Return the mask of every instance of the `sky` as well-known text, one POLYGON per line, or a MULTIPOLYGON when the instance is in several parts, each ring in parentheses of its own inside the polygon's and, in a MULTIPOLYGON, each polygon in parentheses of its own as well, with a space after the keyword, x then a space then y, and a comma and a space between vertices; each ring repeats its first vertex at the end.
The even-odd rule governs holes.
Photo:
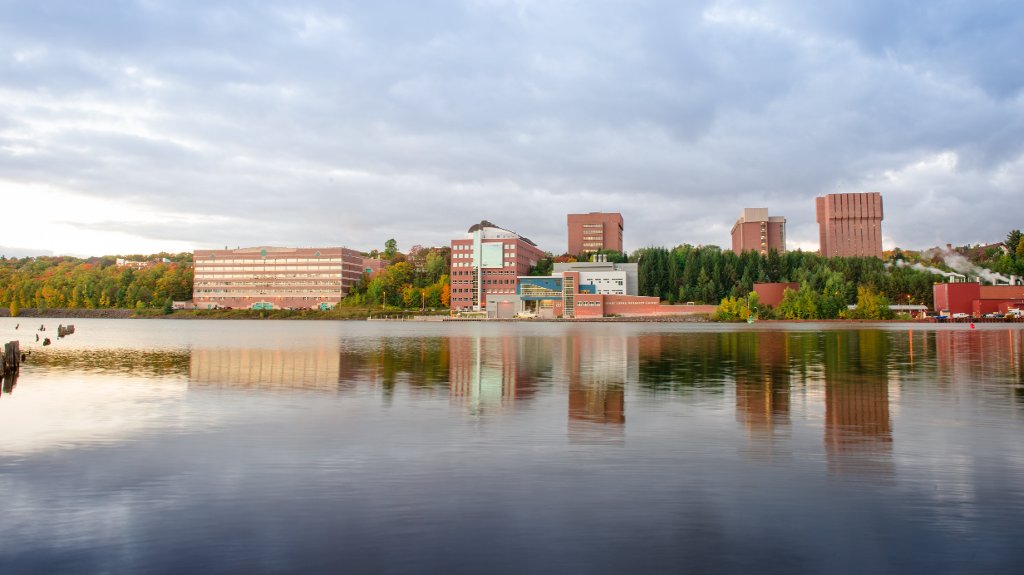
POLYGON ((787 1, 463 0, 288 2, 158 0, 0 1, 0 251, 9 256, 47 254, 112 255, 244 246, 342 246, 369 251, 393 237, 403 251, 414 245, 446 245, 483 218, 522 234, 554 254, 566 250, 566 213, 615 210, 624 214, 626 250, 653 245, 730 245, 730 230, 743 207, 763 207, 787 219, 787 248, 818 249, 813 198, 831 192, 882 192, 884 204, 883 245, 910 249, 1000 241, 1024 220, 1024 2, 1010 1, 833 0, 809 3, 787 1))

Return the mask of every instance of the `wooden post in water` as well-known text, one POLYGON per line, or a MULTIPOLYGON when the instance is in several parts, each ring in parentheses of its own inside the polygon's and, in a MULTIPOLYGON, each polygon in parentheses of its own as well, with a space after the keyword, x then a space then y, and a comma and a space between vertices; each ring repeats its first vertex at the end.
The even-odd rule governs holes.
POLYGON ((21 357, 20 352, 20 342, 16 340, 4 344, 3 365, 2 372, 4 376, 18 370, 20 366, 20 361, 21 357))
POLYGON ((0 374, 0 381, 2 381, 2 393, 11 393, 16 382, 21 358, 19 341, 15 340, 5 344, 2 360, 2 374, 0 374))

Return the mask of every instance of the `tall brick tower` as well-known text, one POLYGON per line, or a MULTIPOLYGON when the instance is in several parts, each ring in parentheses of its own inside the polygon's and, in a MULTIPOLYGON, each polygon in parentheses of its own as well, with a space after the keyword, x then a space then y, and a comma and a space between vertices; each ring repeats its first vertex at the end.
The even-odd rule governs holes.
POLYGON ((820 254, 825 257, 871 256, 882 258, 882 237, 881 224, 883 217, 883 207, 881 194, 877 192, 831 194, 816 198, 816 218, 819 225, 820 245, 820 254))

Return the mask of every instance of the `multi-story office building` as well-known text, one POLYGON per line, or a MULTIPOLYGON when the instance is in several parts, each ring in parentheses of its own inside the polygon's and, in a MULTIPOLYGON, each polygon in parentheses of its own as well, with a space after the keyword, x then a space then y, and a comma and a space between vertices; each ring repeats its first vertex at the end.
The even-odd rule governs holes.
POLYGON ((194 267, 193 304, 199 309, 220 308, 285 309, 290 308, 313 308, 326 309, 336 304, 347 294, 350 287, 361 278, 363 271, 363 257, 356 251, 340 247, 314 248, 255 247, 230 250, 196 250, 193 255, 194 267))
POLYGON ((621 213, 610 213, 593 212, 585 214, 568 214, 567 218, 568 226, 568 254, 577 255, 596 252, 600 250, 613 250, 619 252, 623 252, 623 219, 621 213))
POLYGON ((454 310, 486 310, 488 295, 512 295, 516 293, 517 277, 528 274, 531 267, 536 265, 544 254, 532 241, 513 232, 499 227, 487 221, 471 226, 462 239, 451 240, 451 292, 450 307, 454 310))
POLYGON ((882 258, 882 237, 881 224, 883 217, 883 207, 881 194, 877 192, 868 193, 849 193, 831 194, 816 198, 816 218, 819 225, 820 245, 819 253, 824 257, 870 256, 882 258))
POLYGON ((767 254, 771 249, 781 253, 785 251, 785 218, 780 216, 768 216, 768 208, 745 208, 732 228, 732 251, 737 254, 747 251, 756 251, 762 254, 767 254))

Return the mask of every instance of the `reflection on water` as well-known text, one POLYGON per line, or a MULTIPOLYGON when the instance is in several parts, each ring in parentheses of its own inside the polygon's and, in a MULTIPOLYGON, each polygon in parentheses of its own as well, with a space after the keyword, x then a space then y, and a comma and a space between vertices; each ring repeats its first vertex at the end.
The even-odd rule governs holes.
POLYGON ((83 323, 73 338, 34 352, 18 377, 3 380, 0 413, 5 428, 0 453, 0 528, 15 535, 0 541, 0 571, 328 571, 341 560, 355 571, 519 572, 772 571, 881 572, 905 569, 922 572, 1006 572, 1023 561, 1024 509, 1023 331, 999 326, 838 329, 810 324, 792 326, 534 325, 259 324, 261 331, 229 322, 83 323), (110 326, 129 331, 122 346, 110 326), (102 549, 133 549, 132 554, 103 554, 102 549), (234 547, 214 544, 230 535, 234 547), (454 547, 478 551, 437 553, 454 547))
MULTIPOLYGON (((594 334, 579 330, 557 334, 385 337, 371 341, 343 338, 335 344, 306 347, 293 341, 289 347, 244 347, 192 345, 182 349, 36 349, 30 359, 31 368, 48 371, 186 378, 190 389, 299 390, 333 392, 361 389, 389 394, 396 389, 446 390, 451 402, 473 415, 511 408, 543 392, 566 396, 568 430, 581 437, 589 428, 623 437, 625 429, 628 394, 734 394, 735 419, 750 437, 760 441, 786 435, 791 423, 793 394, 822 403, 824 444, 834 471, 850 456, 892 453, 891 403, 898 402, 902 388, 928 384, 932 392, 970 396, 974 402, 990 394, 1021 406, 1024 340, 1019 329, 993 329, 981 331, 904 330, 869 330, 745 331, 617 334, 594 334)), ((3 380, 3 393, 13 393, 17 373, 3 380)))
POLYGON ((102 373, 115 373, 145 376, 187 376, 189 372, 190 354, 184 350, 140 349, 66 349, 55 348, 36 351, 29 359, 30 366, 45 368, 49 370, 102 373))
POLYGON ((852 472, 888 475, 891 471, 892 432, 889 409, 889 376, 888 372, 889 340, 885 332, 865 331, 839 333, 825 338, 824 365, 825 391, 825 430, 824 439, 830 471, 834 473, 852 472))
POLYGON ((11 372, 4 374, 0 383, 0 389, 2 389, 2 393, 9 394, 12 392, 17 383, 19 372, 17 371, 11 371, 11 372))
POLYGON ((214 348, 210 349, 192 349, 189 358, 189 382, 192 387, 217 387, 273 389, 277 388, 323 390, 337 389, 340 379, 340 355, 324 349, 295 349, 279 350, 257 349, 214 348))
POLYGON ((749 335, 736 347, 735 364, 735 400, 736 418, 744 427, 749 435, 756 441, 755 445, 761 456, 773 456, 777 448, 775 439, 778 435, 786 436, 790 425, 790 407, 793 381, 789 363, 789 352, 792 336, 786 333, 763 332, 749 335))
POLYGON ((472 415, 514 406, 515 402, 529 400, 537 390, 539 381, 550 372, 553 355, 550 344, 535 338, 509 338, 457 337, 448 340, 450 353, 447 364, 449 368, 450 393, 452 401, 464 406, 472 415))
POLYGON ((625 389, 638 381, 638 347, 635 340, 621 337, 573 337, 563 340, 564 359, 563 366, 563 381, 568 380, 568 429, 570 439, 575 442, 593 442, 614 443, 623 442, 626 416, 625 389))
POLYGON ((339 370, 338 381, 342 388, 354 388, 362 385, 388 393, 392 392, 396 386, 403 385, 418 389, 433 389, 444 385, 448 382, 451 340, 445 338, 384 338, 371 343, 346 340, 339 343, 339 370))

